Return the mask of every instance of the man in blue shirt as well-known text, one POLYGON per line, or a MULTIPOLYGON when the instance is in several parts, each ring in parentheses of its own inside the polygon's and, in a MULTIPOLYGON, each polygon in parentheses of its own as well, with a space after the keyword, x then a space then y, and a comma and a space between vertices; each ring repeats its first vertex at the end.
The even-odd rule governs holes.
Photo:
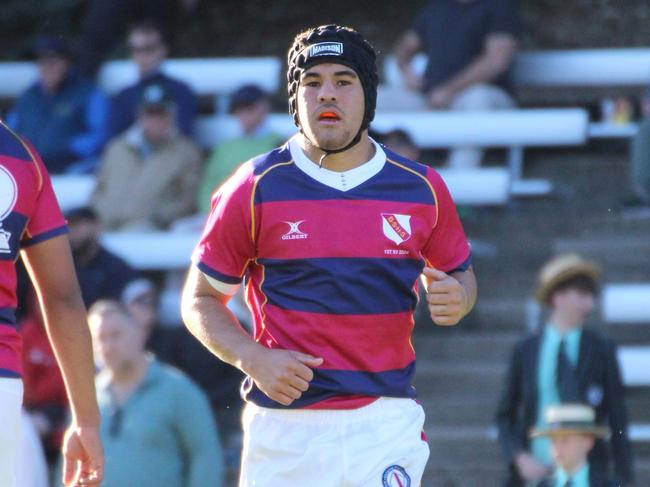
POLYGON ((143 21, 132 28, 128 37, 128 46, 139 75, 139 81, 135 84, 124 89, 115 96, 112 103, 108 125, 109 135, 113 137, 127 130, 136 120, 140 101, 145 88, 153 84, 162 85, 165 91, 169 93, 176 108, 176 125, 183 134, 192 138, 197 110, 197 102, 196 97, 187 84, 163 73, 161 67, 168 54, 168 48, 161 30, 153 21, 143 21))
POLYGON ((551 312, 541 333, 525 338, 515 346, 497 415, 500 442, 510 468, 509 486, 519 486, 538 481, 550 472, 552 463, 550 443, 546 437, 539 437, 529 440, 527 433, 531 428, 544 426, 543 412, 550 406, 562 403, 585 403, 595 409, 597 423, 608 425, 612 432, 608 445, 600 438, 589 454, 589 466, 600 474, 608 475, 611 468, 609 450, 613 460, 614 477, 620 486, 633 483, 632 458, 627 432, 627 418, 615 344, 585 326, 585 322, 594 309, 600 271, 597 265, 576 254, 565 254, 553 258, 543 266, 539 274, 536 297, 551 312))
POLYGON ((92 172, 106 140, 106 120, 108 115, 109 103, 107 98, 93 83, 81 76, 73 62, 73 56, 69 45, 62 38, 49 35, 41 35, 36 40, 32 50, 38 69, 38 80, 25 92, 19 97, 7 116, 8 125, 29 140, 42 156, 43 161, 49 172, 55 174, 92 172))
MULTIPOLYGON (((519 13, 512 0, 434 0, 427 3, 417 16, 412 25, 399 39, 394 50, 397 63, 408 91, 393 93, 385 89, 379 92, 378 109, 448 110, 457 111, 492 110, 515 107, 509 76, 511 65, 517 50, 522 30, 519 13), (413 70, 411 63, 417 52, 422 52, 428 57, 425 71, 422 76, 413 70)), ((447 163, 450 168, 463 169, 479 166, 483 151, 474 147, 457 147, 451 151, 447 163)))

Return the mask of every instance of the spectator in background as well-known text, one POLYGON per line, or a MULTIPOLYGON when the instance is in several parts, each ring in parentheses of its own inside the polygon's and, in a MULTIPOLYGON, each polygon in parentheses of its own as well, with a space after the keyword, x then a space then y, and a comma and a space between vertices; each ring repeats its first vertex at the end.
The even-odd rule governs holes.
POLYGON ((160 26, 165 38, 171 41, 178 30, 177 25, 181 6, 185 10, 189 11, 195 8, 199 0, 89 0, 83 23, 83 30, 80 45, 80 65, 83 71, 90 76, 95 76, 98 69, 118 41, 124 34, 126 26, 135 21, 149 20, 160 26))
POLYGON ((409 133, 402 129, 395 129, 384 134, 380 138, 380 142, 390 150, 395 152, 408 159, 421 162, 420 158, 421 152, 419 148, 415 143, 409 133))
POLYGON ((575 254, 565 254, 553 258, 542 267, 539 275, 536 295, 540 303, 550 309, 550 316, 541 333, 524 339, 515 346, 497 416, 499 439, 510 468, 509 486, 521 486, 528 482, 536 482, 550 473, 552 463, 550 443, 546 437, 537 437, 530 442, 527 433, 533 427, 544 427, 543 413, 547 407, 563 403, 586 403, 595 409, 597 424, 609 424, 612 434, 608 445, 600 438, 589 455, 590 470, 606 477, 610 470, 609 447, 613 457, 614 475, 618 485, 631 485, 633 481, 631 450, 627 434, 627 416, 615 345, 595 332, 585 327, 585 321, 594 309, 600 271, 597 265, 575 254))
POLYGON ((269 151, 276 147, 283 140, 280 136, 269 129, 267 119, 271 106, 269 95, 256 85, 244 85, 231 95, 229 110, 239 123, 239 135, 221 142, 213 151, 206 165, 200 187, 198 204, 200 212, 207 213, 210 208, 210 201, 212 194, 242 163, 255 156, 269 151))
POLYGON ((120 303, 113 301, 98 301, 89 312, 89 320, 96 355, 100 364, 100 372, 97 378, 97 390, 101 421, 101 434, 104 444, 106 463, 103 487, 123 487, 127 486, 150 487, 188 487, 223 486, 223 459, 217 429, 206 398, 199 388, 179 371, 160 363, 144 351, 146 332, 120 303))
POLYGON ((178 132, 175 121, 178 106, 168 88, 163 83, 152 83, 143 88, 139 102, 136 122, 126 133, 109 143, 104 155, 95 190, 92 197, 92 204, 105 228, 109 230, 142 230, 165 229, 174 221, 195 212, 197 192, 202 161, 201 151, 190 139, 178 132))
POLYGON ((106 123, 109 107, 108 99, 95 85, 80 75, 74 64, 72 52, 67 42, 62 38, 44 34, 37 37, 32 49, 32 54, 35 58, 38 70, 38 80, 19 97, 7 115, 7 122, 10 127, 33 143, 40 154, 49 172, 53 174, 90 172, 94 170, 100 153, 106 140, 106 123))
MULTIPOLYGON (((418 15, 412 27, 401 37, 395 48, 396 60, 407 87, 412 93, 392 94, 388 92, 380 93, 377 109, 389 109, 391 100, 398 100, 402 109, 473 110, 493 110, 513 107, 515 103, 510 92, 509 69, 516 51, 521 30, 521 22, 517 11, 509 0, 436 0, 430 2, 418 15), (427 66, 423 76, 415 73, 411 63, 415 54, 421 50, 427 55, 427 66)), ((452 149, 447 164, 450 168, 470 168, 479 166, 483 152, 477 148, 463 147, 452 149)))
POLYGON ((100 224, 96 213, 91 208, 83 207, 68 211, 65 216, 68 222, 70 232, 69 235, 76 272, 78 277, 84 302, 88 307, 100 299, 119 299, 126 285, 137 277, 137 273, 122 259, 103 247, 100 242, 100 224))
POLYGON ((531 437, 549 437, 552 444, 551 448, 554 462, 554 471, 549 477, 541 481, 536 487, 615 487, 621 484, 610 482, 603 473, 590 468, 587 457, 589 452, 593 449, 597 438, 605 438, 608 434, 607 428, 596 425, 594 408, 581 404, 562 404, 548 407, 544 413, 545 421, 543 426, 535 428, 531 433, 531 437))
POLYGON ((148 87, 155 84, 163 87, 175 105, 175 125, 183 134, 191 138, 194 134, 194 126, 197 110, 197 101, 195 96, 188 85, 163 73, 161 66, 167 56, 168 48, 162 32, 154 22, 144 21, 131 28, 128 38, 128 46, 139 75, 139 81, 135 84, 126 88, 117 94, 112 101, 108 124, 109 137, 114 137, 120 134, 133 125, 139 113, 140 103, 144 90, 148 87))
POLYGON ((244 376, 239 370, 224 362, 214 360, 214 356, 193 337, 186 328, 179 323, 175 326, 166 326, 161 324, 158 314, 158 300, 157 291, 152 282, 146 279, 139 279, 130 283, 125 289, 122 296, 122 302, 138 324, 145 332, 147 337, 146 348, 160 360, 176 367, 185 373, 199 385, 208 398, 221 432, 228 467, 234 474, 238 469, 238 458, 241 447, 241 415, 243 404, 239 391, 244 376))

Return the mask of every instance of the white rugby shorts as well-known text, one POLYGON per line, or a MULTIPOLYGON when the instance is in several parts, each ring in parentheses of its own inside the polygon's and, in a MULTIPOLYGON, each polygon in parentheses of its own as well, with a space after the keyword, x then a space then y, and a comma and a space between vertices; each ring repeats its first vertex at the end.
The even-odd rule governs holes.
POLYGON ((22 380, 14 378, 0 378, 0 486, 5 487, 15 487, 15 457, 20 444, 20 433, 21 411, 23 396, 23 387, 22 380))
POLYGON ((416 401, 406 398, 380 398, 368 406, 351 410, 283 410, 264 408, 248 403, 243 414, 244 441, 239 487, 419 487, 429 454, 429 447, 423 437, 424 411, 416 401))

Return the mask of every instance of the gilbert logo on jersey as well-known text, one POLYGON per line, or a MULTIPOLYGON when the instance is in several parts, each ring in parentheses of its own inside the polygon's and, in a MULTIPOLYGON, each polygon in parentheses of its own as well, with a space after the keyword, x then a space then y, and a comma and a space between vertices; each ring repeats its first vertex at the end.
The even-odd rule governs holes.
POLYGON ((307 220, 302 220, 295 222, 285 221, 284 223, 288 224, 289 228, 288 232, 281 236, 281 240, 289 240, 304 239, 308 238, 308 234, 303 232, 299 228, 301 224, 307 220))
POLYGON ((395 214, 389 213, 381 213, 383 232, 385 236, 398 245, 408 240, 411 236, 410 215, 395 214))

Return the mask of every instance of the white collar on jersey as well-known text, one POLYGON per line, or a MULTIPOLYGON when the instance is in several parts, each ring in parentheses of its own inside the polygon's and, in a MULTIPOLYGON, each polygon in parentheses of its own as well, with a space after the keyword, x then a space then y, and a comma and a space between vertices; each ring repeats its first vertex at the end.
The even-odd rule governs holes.
POLYGON ((382 170, 386 161, 386 155, 381 146, 371 138, 371 141, 375 147, 375 155, 368 161, 360 166, 347 171, 339 172, 333 171, 319 166, 307 157, 297 140, 297 135, 290 139, 289 146, 292 157, 297 167, 310 177, 325 185, 344 192, 354 188, 358 186, 377 174, 382 170))

